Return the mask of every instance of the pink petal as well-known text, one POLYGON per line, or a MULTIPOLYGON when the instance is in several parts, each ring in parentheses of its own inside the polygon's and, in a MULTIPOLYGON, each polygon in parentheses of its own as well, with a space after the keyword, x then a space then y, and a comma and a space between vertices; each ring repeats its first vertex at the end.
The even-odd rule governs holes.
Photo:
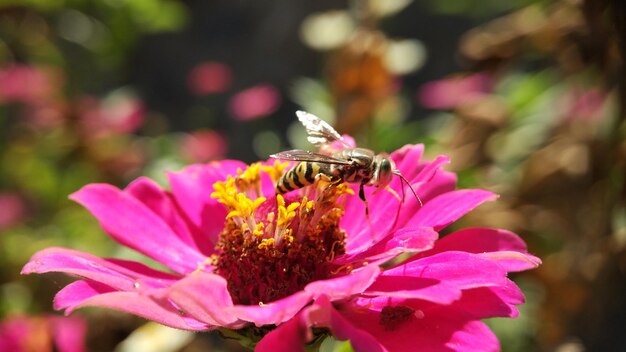
MULTIPOLYGON (((369 220, 366 216, 366 210, 365 203, 357 196, 358 190, 358 186, 353 186, 355 195, 348 197, 345 206, 345 212, 340 225, 349 235, 346 240, 346 253, 353 255, 359 253, 371 247, 372 245, 384 240, 399 222, 402 217, 407 218, 416 213, 421 207, 409 190, 405 190, 407 193, 403 202, 390 192, 384 189, 378 189, 374 187, 365 187, 366 198, 369 203, 369 220)), ((396 179, 390 186, 401 197, 401 186, 396 179)))
MULTIPOLYGON (((504 284, 499 286, 481 287, 463 290, 461 298, 445 306, 448 308, 462 312, 473 319, 479 319, 495 317, 517 317, 519 312, 515 306, 524 303, 524 298, 523 294, 519 288, 513 281, 506 279, 504 284)), ((381 296, 377 297, 360 297, 353 301, 357 306, 365 306, 377 311, 381 311, 383 307, 390 306, 405 306, 410 307, 416 310, 426 311, 434 309, 438 309, 442 307, 440 303, 418 299, 408 299, 404 297, 390 297, 381 296)))
MULTIPOLYGON (((361 329, 341 315, 326 298, 322 296, 312 306, 308 308, 306 313, 315 327, 325 327, 330 329, 333 336, 340 340, 350 340, 351 345, 356 352, 362 351, 373 352, 383 352, 388 350, 382 344, 382 342, 373 336, 365 329, 361 329)), ((368 311, 364 309, 363 312, 365 313, 368 311)))
POLYGON ((179 280, 181 276, 160 271, 147 266, 139 262, 115 258, 106 258, 105 261, 113 264, 120 268, 120 272, 126 273, 130 276, 137 277, 140 283, 145 283, 149 280, 155 280, 155 283, 150 282, 151 288, 159 288, 165 285, 169 286, 175 281, 179 280))
MULTIPOLYGON (((340 226, 349 234, 346 245, 347 253, 354 254, 363 251, 384 238, 392 229, 404 226, 411 217, 422 208, 420 201, 425 203, 440 192, 454 190, 455 179, 449 179, 440 168, 449 162, 449 157, 441 156, 432 162, 419 165, 417 162, 422 153, 421 148, 413 147, 405 147, 402 158, 397 156, 398 152, 391 155, 401 162, 398 168, 411 184, 420 198, 419 202, 407 186, 403 184, 399 178, 395 178, 389 185, 398 196, 386 190, 378 190, 373 187, 366 187, 366 197, 370 205, 370 213, 369 222, 365 215, 365 204, 356 196, 349 197, 346 202, 345 213, 340 226), (448 184, 448 188, 430 185, 443 177, 448 184), (403 187, 404 189, 404 198, 402 202, 403 187), (410 161, 412 157, 417 160, 410 161)), ((358 186, 352 187, 357 192, 358 186)))
POLYGON ((236 324, 238 320, 236 316, 228 312, 226 308, 233 307, 233 302, 227 288, 227 283, 225 279, 215 274, 199 271, 189 275, 172 286, 166 294, 185 314, 210 325, 228 326, 236 324))
POLYGON ((52 327, 53 339, 59 352, 81 352, 85 351, 85 339, 87 327, 85 321, 77 317, 51 317, 50 319, 52 327))
POLYGON ((455 221, 485 201, 497 199, 497 195, 491 192, 483 190, 457 190, 440 195, 426 203, 407 223, 405 227, 432 227, 438 231, 455 221))
POLYGON ((461 299, 453 304, 453 307, 466 313, 478 319, 494 317, 507 317, 514 318, 518 316, 519 312, 515 306, 524 303, 524 298, 523 294, 517 285, 509 279, 505 285, 494 287, 483 287, 466 290, 463 291, 463 295, 461 299))
MULTIPOLYGON (((207 241, 207 246, 217 242, 219 232, 222 230, 227 212, 224 206, 211 197, 213 190, 213 184, 218 181, 225 181, 228 175, 235 176, 238 169, 245 169, 246 165, 240 161, 226 160, 201 165, 197 164, 189 166, 179 172, 168 173, 168 178, 174 197, 188 219, 196 228, 199 232, 205 234, 207 241)), ((206 247, 203 251, 214 249, 206 247)))
MULTIPOLYGON (((445 164, 449 163, 449 158, 445 156, 439 156, 433 161, 427 164, 414 176, 407 178, 418 195, 422 203, 426 203, 431 199, 438 194, 428 190, 431 189, 431 181, 444 171, 440 170, 445 164)), ((404 226, 406 223, 413 215, 417 211, 422 207, 412 194, 409 189, 405 190, 407 198, 404 203, 396 225, 398 227, 404 226)), ((448 191, 453 190, 455 183, 451 182, 451 187, 448 191)))
MULTIPOLYGON (((441 155, 436 157, 433 161, 426 163, 423 168, 421 168, 417 174, 409 179, 413 183, 423 183, 425 184, 429 182, 434 178, 436 174, 442 171, 442 167, 450 163, 450 157, 443 155, 441 155)), ((404 171, 401 168, 400 171, 404 171)))
POLYGON ((260 351, 305 351, 304 346, 313 338, 311 328, 316 327, 326 327, 330 329, 335 337, 341 340, 346 340, 350 339, 355 351, 381 352, 386 351, 379 342, 365 331, 356 328, 341 316, 335 309, 326 296, 320 296, 313 304, 303 309, 302 312, 292 319, 273 330, 260 341, 255 350, 260 351))
MULTIPOLYGON (((433 162, 420 162, 423 152, 423 145, 407 145, 392 153, 391 157, 395 162, 398 169, 402 172, 403 176, 413 184, 420 184, 418 194, 422 200, 424 202, 438 195, 454 190, 456 185, 456 177, 454 173, 447 172, 440 169, 449 162, 448 156, 438 156, 433 162)), ((393 188, 398 190, 401 188, 393 188)))
POLYGON ((504 284, 506 276, 506 272, 497 264, 478 255, 464 252, 460 252, 450 251, 451 252, 439 253, 431 256, 410 261, 384 271, 382 276, 407 276, 423 278, 431 278, 445 281, 456 285, 460 288, 464 289, 483 286, 492 286, 504 284))
POLYGON ((445 346, 449 348, 455 348, 464 351, 475 351, 479 352, 500 351, 500 345, 498 339, 486 324, 480 321, 468 321, 458 330, 453 333, 450 340, 445 346))
POLYGON ((175 328, 186 330, 198 331, 209 330, 215 327, 196 320, 191 317, 183 316, 173 305, 165 303, 159 303, 148 296, 135 292, 130 292, 112 291, 107 286, 93 282, 83 281, 77 281, 67 286, 56 294, 55 301, 55 309, 59 309, 66 308, 66 315, 76 309, 86 307, 105 307, 125 312, 175 328))
MULTIPOLYGON (((402 204, 401 210, 396 223, 396 227, 400 227, 406 224, 407 220, 411 218, 421 207, 431 199, 440 194, 433 191, 432 182, 445 173, 441 168, 450 162, 448 156, 439 156, 433 161, 425 164, 419 168, 414 168, 415 175, 410 175, 407 177, 402 169, 400 169, 404 176, 410 182, 413 189, 419 197, 418 201, 407 186, 402 184, 399 179, 395 180, 393 184, 393 189, 401 196, 403 186, 405 189, 405 200, 402 204)), ((450 182, 450 188, 444 191, 452 191, 455 186, 455 180, 450 182)), ((382 204, 392 204, 393 199, 389 198, 382 204)))
POLYGON ((377 265, 368 265, 368 266, 355 270, 346 275, 331 279, 315 281, 307 285, 304 290, 312 295, 312 297, 316 298, 323 294, 333 301, 349 297, 356 294, 361 293, 375 281, 382 270, 377 265))
POLYGON ((403 253, 412 253, 425 251, 433 247, 438 235, 432 228, 418 228, 416 229, 402 229, 393 233, 371 247, 365 248, 364 252, 351 255, 345 255, 335 259, 335 263, 343 264, 346 263, 365 262, 373 264, 381 264, 403 253))
POLYGON ((408 299, 408 298, 425 300, 431 302, 442 304, 449 304, 461 298, 462 294, 462 290, 454 285, 443 281, 430 278, 420 278, 396 276, 382 276, 364 294, 374 296, 380 296, 382 302, 391 297, 408 299))
POLYGON ((90 298, 103 293, 115 292, 115 289, 97 282, 85 280, 80 280, 69 284, 59 291, 55 296, 53 302, 53 308, 56 310, 66 310, 66 314, 70 314, 76 307, 80 303, 90 298))
POLYGON ((455 250, 476 253, 503 251, 510 251, 527 252, 527 247, 523 240, 518 236, 510 231, 498 229, 486 228, 467 228, 455 232, 445 236, 438 241, 433 249, 430 253, 436 253, 455 250))
POLYGON ((482 256, 496 262, 508 272, 518 272, 537 268, 542 263, 541 259, 529 254, 512 251, 498 251, 500 252, 483 253, 482 256))
POLYGON ((435 248, 419 255, 426 256, 447 251, 464 251, 472 253, 484 253, 483 256, 492 260, 496 261, 508 271, 513 272, 521 271, 535 268, 541 263, 540 259, 527 253, 526 245, 520 237, 509 231, 497 229, 485 228, 469 228, 455 232, 444 237, 436 243, 435 248))
MULTIPOLYGON (((359 236, 363 236, 362 232, 369 231, 369 225, 365 218, 365 205, 356 195, 347 199, 346 206, 346 213, 342 220, 341 227, 354 238, 348 238, 348 252, 352 253, 350 242, 362 243, 359 236)), ((370 223, 373 225, 382 224, 391 225, 390 216, 395 216, 395 213, 405 205, 400 203, 390 192, 382 191, 375 195, 371 195, 373 191, 372 187, 366 187, 367 193, 366 198, 370 203, 370 223)), ((423 152, 423 145, 408 145, 393 153, 389 156, 396 162, 396 166, 408 180, 411 180, 423 166, 419 162, 423 152)), ((400 196, 401 193, 400 180, 396 178, 390 185, 400 196)), ((358 186, 354 186, 355 194, 358 194, 358 186)))
MULTIPOLYGON (((170 194, 162 189, 157 183, 150 179, 145 177, 140 177, 128 185, 123 191, 133 196, 168 224, 175 234, 186 244, 194 249, 199 250, 196 242, 209 242, 208 238, 200 239, 194 238, 183 218, 181 216, 177 207, 170 194)), ((212 252, 204 253, 210 255, 212 252)))
POLYGON ((406 145, 399 149, 393 152, 390 156, 396 165, 396 168, 400 170, 405 178, 412 181, 414 177, 418 174, 423 165, 427 163, 420 162, 423 155, 424 147, 423 143, 416 145, 406 145))
POLYGON ((255 352, 302 352, 306 351, 304 347, 306 342, 309 340, 310 330, 308 325, 302 323, 301 314, 288 321, 280 325, 263 337, 255 347, 255 352))
MULTIPOLYGON (((405 321, 392 328, 386 327, 381 324, 381 316, 379 312, 369 311, 362 307, 357 307, 353 309, 342 309, 338 312, 344 317, 344 325, 352 325, 348 331, 367 331, 368 335, 373 337, 378 343, 383 345, 384 351, 418 351, 422 352, 439 351, 479 351, 483 352, 499 350, 499 344, 495 336, 486 325, 479 321, 473 320, 461 312, 445 308, 417 311, 405 321)), ((370 346, 366 345, 355 346, 358 336, 348 336, 356 351, 369 351, 370 346)), ((374 345, 375 350, 381 350, 379 346, 374 345)))
POLYGON ((142 286, 153 287, 163 287, 170 284, 178 279, 176 276, 151 269, 142 264, 119 260, 107 260, 82 252, 61 248, 52 247, 41 251, 35 254, 22 270, 22 274, 57 272, 62 272, 72 275, 93 280, 107 285, 118 290, 129 291, 134 291, 142 286))
POLYGON ((265 304, 255 305, 236 305, 232 308, 228 308, 227 311, 235 315, 240 319, 246 321, 251 322, 258 326, 274 324, 275 325, 283 323, 291 319, 306 305, 312 300, 312 293, 301 291, 282 299, 265 304))
POLYGON ((455 190, 457 181, 457 177, 455 173, 440 170, 427 182, 422 184, 419 188, 419 196, 425 203, 434 198, 440 195, 442 195, 455 190))
POLYGON ((438 303, 447 304, 460 298, 463 290, 486 286, 498 286, 506 284, 506 272, 497 264, 480 256, 463 252, 447 252, 411 261, 384 271, 375 283, 367 289, 366 294, 390 297, 416 298, 438 303))
POLYGON ((353 186, 356 195, 348 196, 346 202, 344 215, 341 219, 340 226, 348 235, 346 241, 346 252, 350 254, 357 254, 367 249, 387 236, 401 207, 400 203, 395 197, 392 201, 396 208, 390 209, 392 206, 380 206, 383 204, 390 204, 380 201, 385 196, 380 193, 376 195, 372 195, 375 189, 371 187, 366 187, 366 198, 369 203, 370 216, 369 221, 366 217, 365 203, 357 196, 358 192, 358 186, 353 186))
POLYGON ((101 225, 112 237, 125 246, 132 248, 158 261, 175 271, 181 273, 187 273, 196 269, 207 258, 183 242, 162 219, 133 197, 112 186, 104 184, 92 184, 84 187, 69 197, 84 206, 100 221, 101 225))

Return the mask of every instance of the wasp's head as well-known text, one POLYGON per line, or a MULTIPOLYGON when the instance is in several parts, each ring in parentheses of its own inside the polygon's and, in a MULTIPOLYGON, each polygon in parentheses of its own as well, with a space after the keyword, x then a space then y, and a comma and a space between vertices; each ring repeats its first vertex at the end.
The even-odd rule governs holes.
POLYGON ((392 180, 393 178, 395 167, 393 160, 384 154, 380 154, 375 157, 375 165, 374 175, 372 179, 371 184, 377 187, 382 188, 386 187, 392 180))
MULTIPOLYGON (((395 164, 391 158, 385 154, 380 154, 375 157, 376 165, 373 178, 369 183, 381 189, 387 187, 392 180, 394 175, 398 176, 409 188, 421 206, 424 205, 410 183, 395 166, 395 164)), ((402 202, 404 202, 405 194, 403 184, 402 191, 402 202)))

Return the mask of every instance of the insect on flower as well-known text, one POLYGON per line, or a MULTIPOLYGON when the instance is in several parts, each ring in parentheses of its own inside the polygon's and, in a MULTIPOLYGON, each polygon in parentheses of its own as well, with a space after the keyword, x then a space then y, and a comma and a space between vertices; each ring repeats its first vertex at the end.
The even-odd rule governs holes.
MULTIPOLYGON (((359 198, 366 203, 366 214, 369 212, 363 186, 374 186, 395 193, 388 185, 395 174, 409 187, 421 206, 422 202, 411 185, 396 167, 392 159, 385 153, 376 154, 372 150, 350 146, 334 128, 313 114, 298 110, 296 114, 299 120, 304 126, 308 135, 308 141, 318 148, 318 152, 295 149, 271 155, 272 158, 300 162, 283 175, 276 184, 276 192, 282 194, 311 185, 321 178, 329 182, 331 187, 342 182, 359 183, 359 198)), ((402 187, 402 203, 405 197, 404 187, 402 187)))

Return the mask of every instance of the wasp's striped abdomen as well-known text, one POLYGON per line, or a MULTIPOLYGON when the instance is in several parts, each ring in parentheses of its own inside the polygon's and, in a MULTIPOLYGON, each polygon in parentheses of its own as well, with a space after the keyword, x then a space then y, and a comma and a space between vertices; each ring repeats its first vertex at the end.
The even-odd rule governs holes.
POLYGON ((276 185, 276 192, 282 194, 310 185, 314 183, 317 175, 322 174, 332 177, 331 173, 331 169, 329 165, 315 162, 299 162, 296 166, 291 169, 279 179, 276 185))

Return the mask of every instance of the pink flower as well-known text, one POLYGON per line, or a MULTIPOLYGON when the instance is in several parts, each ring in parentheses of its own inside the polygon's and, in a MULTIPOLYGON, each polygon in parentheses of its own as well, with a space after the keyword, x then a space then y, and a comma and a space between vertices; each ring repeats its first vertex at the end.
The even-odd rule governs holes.
POLYGON ((63 91, 64 85, 64 78, 62 72, 56 68, 48 67, 41 67, 19 64, 14 64, 0 69, 0 104, 9 103, 19 103, 24 105, 20 112, 25 122, 34 127, 48 128, 56 126, 63 121, 65 112, 65 105, 59 93, 63 91))
POLYGON ((566 92, 560 100, 560 107, 559 111, 565 111, 564 116, 566 120, 599 121, 603 115, 602 113, 607 99, 607 93, 598 88, 584 89, 577 87, 566 92))
POLYGON ((59 80, 57 71, 47 70, 31 66, 15 64, 4 68, 0 68, 0 102, 17 102, 31 104, 38 103, 49 98, 52 94, 59 80))
POLYGON ((221 134, 215 131, 197 131, 185 136, 182 141, 180 146, 181 154, 186 158, 194 162, 206 162, 224 157, 225 153, 227 152, 228 146, 226 138, 221 134))
POLYGON ((507 273, 537 267, 541 260, 527 253, 524 242, 513 233, 498 229, 474 228, 458 231, 438 240, 438 232, 483 202, 496 199, 496 194, 482 190, 455 190, 456 176, 441 169, 449 160, 443 155, 430 162, 422 161, 422 146, 407 146, 391 154, 396 166, 416 189, 424 205, 411 196, 400 202, 401 184, 397 178, 389 185, 394 192, 366 189, 370 212, 368 222, 364 204, 345 183, 331 186, 322 179, 314 185, 276 197, 273 184, 286 171, 287 163, 245 165, 235 160, 190 166, 168 176, 171 191, 166 191, 148 178, 140 178, 123 190, 104 184, 91 184, 70 196, 89 210, 113 239, 167 266, 173 274, 152 269, 140 263, 116 259, 102 259, 86 253, 60 248, 49 248, 35 254, 21 273, 65 272, 81 279, 63 288, 54 298, 54 307, 69 312, 85 306, 100 306, 121 310, 180 329, 201 331, 227 327, 256 343, 259 351, 304 351, 304 344, 329 332, 341 340, 349 339, 356 351, 425 351, 458 350, 494 351, 499 348, 497 339, 480 319, 488 317, 516 317, 518 312, 515 306, 524 302, 519 288, 507 277, 507 273), (387 268, 380 266, 401 254, 413 255, 403 262, 387 268))
POLYGON ((36 317, 14 316, 0 322, 0 351, 24 352, 37 351, 53 351, 53 349, 60 352, 81 352, 86 350, 84 344, 86 328, 85 322, 81 319, 76 317, 68 317, 46 316, 36 317))
POLYGON ((0 192, 0 231, 10 227, 20 222, 23 218, 25 216, 26 210, 25 202, 18 194, 9 192, 0 192))
POLYGON ((218 62, 207 61, 196 66, 188 73, 188 86, 191 92, 197 95, 205 95, 219 93, 226 91, 230 87, 232 80, 232 74, 230 68, 225 64, 218 62))
POLYGON ((454 108, 471 101, 483 95, 490 89, 491 81, 489 77, 485 74, 474 74, 466 77, 454 77, 446 79, 429 82, 422 86, 417 95, 418 101, 426 107, 432 109, 449 109, 454 108))
POLYGON ((261 84, 242 91, 233 96, 229 103, 229 109, 234 118, 238 120, 251 120, 272 114, 277 110, 281 102, 280 92, 274 86, 267 84, 261 84))
POLYGON ((78 105, 78 113, 83 134, 90 137, 100 137, 104 136, 131 133, 141 127, 144 121, 145 114, 145 110, 142 102, 130 94, 122 91, 118 91, 101 100, 95 97, 87 96, 79 100, 78 105))

